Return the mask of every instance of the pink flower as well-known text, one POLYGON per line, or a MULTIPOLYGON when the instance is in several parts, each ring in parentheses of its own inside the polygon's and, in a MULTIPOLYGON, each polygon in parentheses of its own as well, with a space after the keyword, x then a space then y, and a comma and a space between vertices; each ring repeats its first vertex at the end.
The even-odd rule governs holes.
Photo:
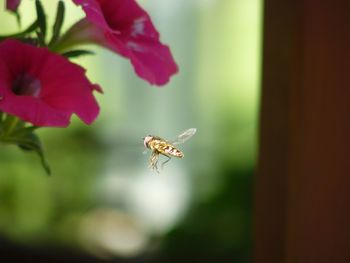
POLYGON ((39 48, 26 44, 24 44, 16 40, 9 39, 0 43, 0 110, 9 114, 14 115, 37 126, 56 126, 65 127, 69 125, 71 115, 74 113, 87 124, 91 124, 95 119, 100 111, 97 102, 92 94, 93 90, 100 90, 98 86, 91 84, 85 76, 85 72, 83 68, 70 62, 65 58, 55 54, 44 48, 39 48))
POLYGON ((12 12, 16 12, 17 9, 21 1, 22 0, 6 0, 6 9, 12 11, 12 12))
POLYGON ((93 42, 108 48, 124 57, 129 58, 137 75, 153 84, 160 85, 166 84, 169 80, 170 76, 176 73, 178 69, 168 46, 162 44, 159 40, 159 34, 152 23, 148 14, 133 0, 73 0, 74 4, 81 5, 86 14, 86 18, 78 22, 65 37, 76 38, 69 41, 78 43, 87 42, 93 42))

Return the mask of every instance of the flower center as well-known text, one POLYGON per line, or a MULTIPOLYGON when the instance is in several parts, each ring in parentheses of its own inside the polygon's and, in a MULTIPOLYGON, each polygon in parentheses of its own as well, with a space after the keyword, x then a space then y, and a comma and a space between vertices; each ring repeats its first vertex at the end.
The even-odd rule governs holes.
POLYGON ((39 97, 41 89, 41 85, 40 80, 26 73, 21 73, 23 74, 18 75, 16 79, 13 81, 12 90, 16 95, 24 96, 28 96, 39 97))

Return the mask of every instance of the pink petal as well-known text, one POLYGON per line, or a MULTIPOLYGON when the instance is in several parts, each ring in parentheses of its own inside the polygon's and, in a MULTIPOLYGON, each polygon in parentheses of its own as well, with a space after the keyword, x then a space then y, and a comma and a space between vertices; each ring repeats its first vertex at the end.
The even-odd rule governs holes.
POLYGON ((21 1, 22 0, 6 0, 6 9, 11 11, 14 12, 16 11, 21 1))
POLYGON ((99 44, 112 50, 124 57, 130 59, 137 75, 153 84, 159 85, 163 85, 167 83, 172 75, 178 72, 178 68, 173 58, 169 47, 161 43, 159 39, 159 34, 155 28, 148 14, 133 0, 116 0, 112 1, 102 0, 72 0, 77 4, 82 6, 86 14, 88 22, 81 22, 80 26, 84 24, 86 29, 86 23, 90 23, 89 32, 85 32, 87 40, 99 44))
POLYGON ((39 48, 13 40, 6 40, 0 43, 0 110, 10 114, 15 115, 26 121, 38 126, 59 126, 64 127, 68 125, 70 118, 73 113, 77 114, 86 124, 90 124, 97 118, 99 111, 98 105, 92 94, 93 90, 100 89, 95 85, 91 84, 85 76, 85 72, 83 68, 70 62, 65 58, 51 52, 45 48, 39 48), (40 85, 40 92, 38 96, 24 95, 16 94, 13 89, 13 84, 17 77, 24 73, 36 79, 40 85))

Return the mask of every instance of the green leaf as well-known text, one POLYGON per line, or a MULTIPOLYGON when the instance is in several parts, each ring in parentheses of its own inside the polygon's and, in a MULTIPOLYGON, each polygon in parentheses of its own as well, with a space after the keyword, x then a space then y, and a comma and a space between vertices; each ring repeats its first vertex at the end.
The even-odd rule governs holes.
POLYGON ((14 13, 16 17, 17 22, 19 27, 21 26, 21 17, 17 9, 14 13))
POLYGON ((17 10, 8 10, 6 11, 10 11, 11 14, 15 15, 17 22, 20 27, 21 23, 21 19, 19 11, 18 13, 18 8, 17 10))
POLYGON ((32 133, 37 129, 40 127, 36 126, 28 126, 30 127, 25 127, 16 131, 11 134, 11 136, 16 137, 22 137, 26 135, 27 134, 32 133))
POLYGON ((17 137, 18 146, 23 150, 29 151, 33 151, 37 153, 40 159, 42 165, 45 171, 48 175, 51 175, 51 170, 45 158, 41 142, 38 136, 31 132, 26 134, 22 137, 17 137))
POLYGON ((70 51, 69 51, 62 53, 62 55, 68 58, 74 58, 87 55, 91 55, 95 54, 94 52, 87 50, 72 50, 70 51))
POLYGON ((13 34, 0 36, 0 41, 4 40, 8 38, 22 38, 34 31, 38 28, 38 21, 33 22, 28 28, 23 31, 22 32, 13 34))
POLYGON ((40 159, 42 165, 46 173, 49 175, 51 174, 51 170, 45 158, 42 146, 39 137, 35 134, 33 132, 37 127, 33 126, 32 127, 28 127, 24 128, 21 132, 19 131, 10 135, 11 136, 4 136, 0 137, 0 142, 11 144, 15 144, 19 146, 22 150, 27 151, 33 151, 37 153, 40 159))
POLYGON ((35 3, 37 15, 37 19, 40 31, 40 32, 42 35, 43 39, 45 39, 46 35, 46 16, 42 5, 40 1, 41 0, 36 0, 35 3))
POLYGON ((24 122, 19 119, 18 117, 11 115, 7 114, 2 123, 3 130, 5 135, 9 135, 11 134, 15 131, 24 127, 24 122))
POLYGON ((53 28, 53 33, 52 38, 49 44, 49 46, 50 46, 54 45, 57 40, 59 39, 61 30, 63 24, 65 12, 65 6, 63 1, 59 1, 58 3, 56 17, 55 22, 53 28))

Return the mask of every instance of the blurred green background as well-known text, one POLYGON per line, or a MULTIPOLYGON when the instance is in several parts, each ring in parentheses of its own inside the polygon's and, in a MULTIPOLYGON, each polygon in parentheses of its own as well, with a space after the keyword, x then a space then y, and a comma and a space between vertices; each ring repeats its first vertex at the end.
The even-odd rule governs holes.
MULTIPOLYGON (((102 109, 99 118, 90 128, 75 118, 71 126, 65 129, 49 128, 38 130, 53 173, 51 177, 46 176, 37 157, 33 154, 22 152, 14 146, 0 145, 0 236, 14 243, 39 249, 47 246, 69 248, 87 253, 99 258, 112 259, 116 257, 133 258, 150 257, 155 261, 165 258, 179 259, 184 258, 229 259, 233 262, 250 262, 252 246, 252 183, 256 153, 257 122, 260 74, 261 22, 262 3, 258 0, 149 0, 139 2, 150 14, 161 35, 162 42, 169 45, 181 70, 166 87, 154 87, 137 78, 129 62, 113 53, 94 46, 88 47, 96 52, 96 56, 85 57, 74 61, 87 68, 89 79, 103 87, 105 95, 96 95, 102 109), (181 131, 193 127, 197 128, 197 134, 190 140, 179 147, 186 154, 184 159, 172 159, 158 175, 148 169, 148 155, 143 155, 142 136, 153 134, 169 139, 175 138, 181 131)), ((15 32, 18 28, 15 17, 4 11, 4 0, 0 0, 0 34, 15 32)), ((33 1, 24 0, 20 8, 23 28, 34 20, 33 1)), ((66 29, 83 15, 82 10, 66 0, 67 18, 64 25, 66 29)), ((53 21, 57 1, 43 0, 51 25, 53 21)))

